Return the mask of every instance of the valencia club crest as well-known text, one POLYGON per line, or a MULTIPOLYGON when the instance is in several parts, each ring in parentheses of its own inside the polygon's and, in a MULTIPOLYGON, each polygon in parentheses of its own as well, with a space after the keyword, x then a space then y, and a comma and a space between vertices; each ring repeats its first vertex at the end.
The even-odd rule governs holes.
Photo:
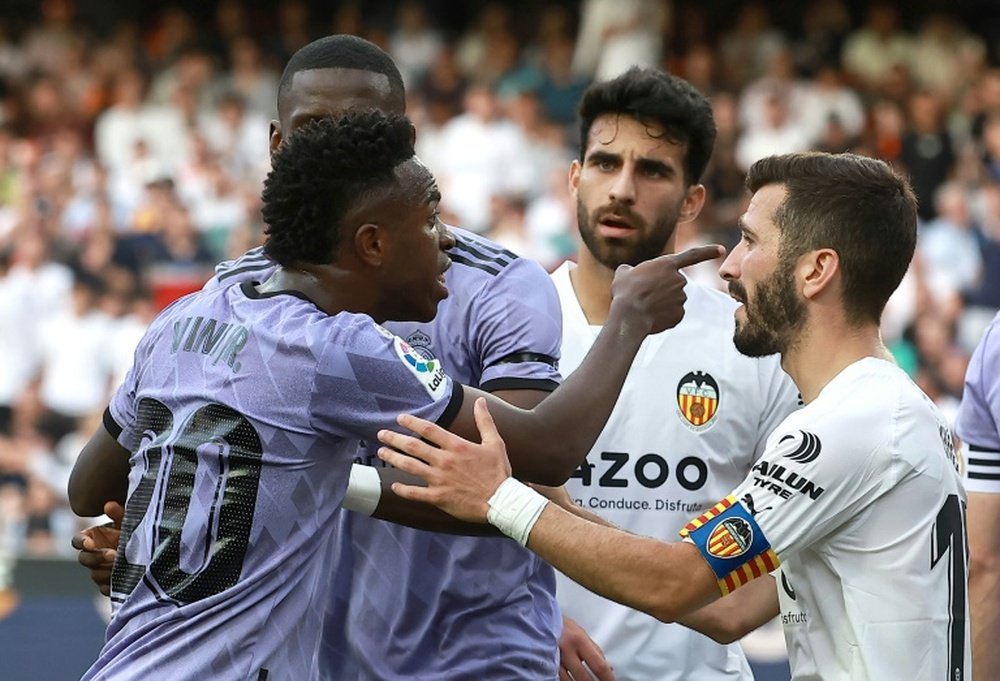
POLYGON ((720 400, 720 392, 718 384, 712 376, 702 371, 688 372, 679 382, 676 395, 677 403, 681 414, 689 425, 700 429, 711 423, 718 409, 720 400))

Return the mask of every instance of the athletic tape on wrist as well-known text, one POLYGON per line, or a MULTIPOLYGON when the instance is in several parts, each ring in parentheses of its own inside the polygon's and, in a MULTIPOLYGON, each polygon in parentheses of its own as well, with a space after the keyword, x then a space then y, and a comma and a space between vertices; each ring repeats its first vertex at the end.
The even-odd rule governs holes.
POLYGON ((375 467, 357 464, 352 464, 347 490, 342 505, 345 509, 371 516, 376 509, 380 500, 382 489, 381 480, 375 467))
POLYGON ((530 532, 548 501, 545 497, 539 494, 529 487, 513 478, 507 478, 497 489, 488 502, 487 520, 504 534, 519 542, 522 546, 526 546, 530 532))

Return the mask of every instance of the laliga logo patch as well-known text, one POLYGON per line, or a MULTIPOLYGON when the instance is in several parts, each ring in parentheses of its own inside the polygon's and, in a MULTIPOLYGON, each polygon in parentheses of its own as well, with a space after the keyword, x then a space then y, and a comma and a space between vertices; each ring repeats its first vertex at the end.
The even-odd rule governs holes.
POLYGON ((712 376, 702 371, 694 371, 686 374, 678 383, 676 397, 679 410, 688 425, 700 429, 710 424, 718 410, 720 399, 720 392, 718 384, 712 376))
MULTIPOLYGON (((793 451, 784 455, 787 458, 795 462, 803 464, 809 463, 815 460, 819 455, 822 449, 821 442, 815 434, 800 430, 801 440, 793 451)), ((779 440, 779 445, 784 443, 789 440, 796 440, 795 436, 791 434, 787 434, 779 440)))
POLYGON ((716 526, 710 535, 707 544, 708 553, 719 558, 735 558, 744 554, 749 549, 753 542, 753 530, 747 521, 738 517, 731 517, 725 519, 716 526))
POLYGON ((397 355, 425 388, 430 396, 435 399, 440 399, 444 397, 446 380, 444 371, 440 362, 434 359, 425 359, 405 341, 395 336, 393 345, 397 355))

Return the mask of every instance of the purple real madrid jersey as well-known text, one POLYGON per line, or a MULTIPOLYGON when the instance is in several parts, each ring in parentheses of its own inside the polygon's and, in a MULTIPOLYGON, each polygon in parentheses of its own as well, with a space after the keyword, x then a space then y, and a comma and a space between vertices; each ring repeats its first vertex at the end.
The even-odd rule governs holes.
MULTIPOLYGON (((489 679, 493 681, 558 678, 558 639, 561 629, 553 569, 510 539, 465 537, 420 531, 344 511, 339 514, 333 593, 319 664, 322 680, 399 681, 417 679, 489 679)), ((450 293, 432 323, 389 323, 385 325, 425 357, 439 359, 447 373, 456 381, 491 391, 524 389, 553 390, 558 384, 557 362, 561 340, 561 315, 556 291, 545 271, 535 262, 521 258, 480 237, 455 229, 457 245, 448 252, 454 263, 446 275, 450 293)), ((375 442, 365 441, 358 462, 382 466, 375 454, 375 442)))
POLYGON ((133 367, 110 404, 104 424, 131 453, 128 495, 122 537, 112 579, 113 616, 102 653, 83 679, 131 679, 293 681, 314 678, 321 623, 329 603, 330 561, 336 531, 335 514, 341 502, 359 438, 370 442, 379 429, 395 427, 396 414, 408 411, 447 425, 460 405, 462 392, 436 365, 421 361, 409 346, 362 314, 326 315, 307 299, 288 293, 261 295, 248 281, 239 286, 217 287, 180 299, 155 319, 138 347, 133 367))

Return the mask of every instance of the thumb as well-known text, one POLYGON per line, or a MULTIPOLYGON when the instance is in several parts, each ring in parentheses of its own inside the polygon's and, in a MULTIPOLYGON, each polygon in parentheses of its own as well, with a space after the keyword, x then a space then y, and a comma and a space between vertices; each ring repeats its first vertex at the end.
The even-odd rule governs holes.
POLYGON ((503 443, 491 414, 488 408, 486 398, 479 397, 474 404, 474 415, 477 426, 480 433, 481 442, 484 444, 498 443, 502 445, 503 443))
POLYGON ((113 522, 115 527, 119 529, 121 528, 124 512, 124 507, 119 503, 115 501, 108 501, 104 506, 104 512, 113 522))

